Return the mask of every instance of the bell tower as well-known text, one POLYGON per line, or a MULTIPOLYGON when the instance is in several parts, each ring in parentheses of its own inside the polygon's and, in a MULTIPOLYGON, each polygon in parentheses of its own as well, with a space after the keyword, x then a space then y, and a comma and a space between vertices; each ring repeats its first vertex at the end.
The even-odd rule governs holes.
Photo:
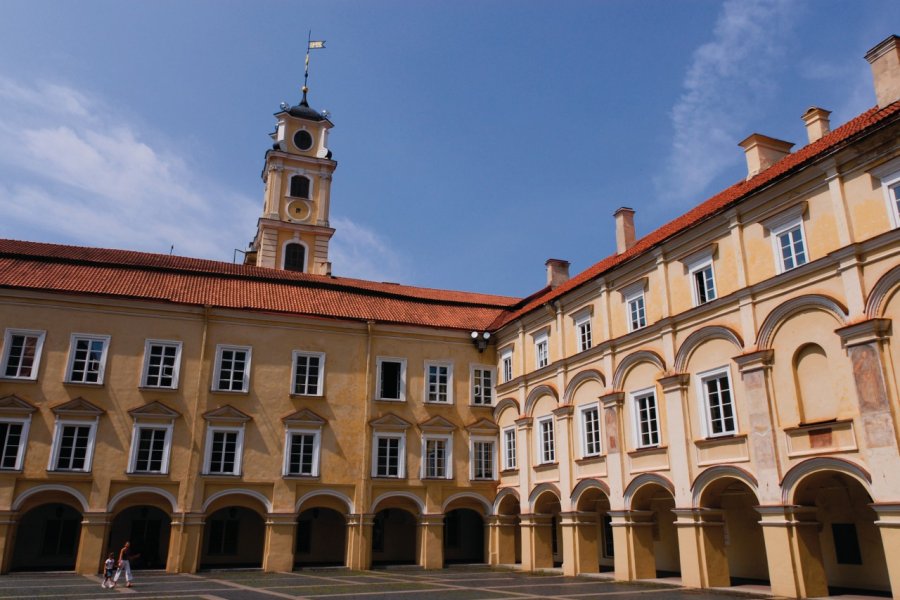
POLYGON ((330 188, 332 176, 337 164, 327 146, 328 134, 333 125, 326 115, 310 107, 307 98, 308 88, 304 84, 300 103, 294 106, 282 105, 282 110, 275 114, 276 128, 272 134, 273 146, 266 153, 262 178, 265 185, 263 209, 256 235, 245 257, 245 264, 325 275, 331 274, 331 266, 328 256, 329 242, 335 231, 329 225, 330 188))

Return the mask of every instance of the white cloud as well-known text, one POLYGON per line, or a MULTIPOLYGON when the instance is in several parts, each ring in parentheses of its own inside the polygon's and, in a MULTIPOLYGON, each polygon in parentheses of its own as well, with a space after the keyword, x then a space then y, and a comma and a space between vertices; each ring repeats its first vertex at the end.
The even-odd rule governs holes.
POLYGON ((333 265, 333 274, 338 276, 380 281, 404 282, 410 279, 410 266, 404 258, 393 250, 385 240, 373 231, 346 218, 333 216, 329 224, 337 230, 330 245, 329 257, 333 265))
POLYGON ((654 182, 660 197, 680 202, 696 202, 713 179, 742 159, 736 145, 746 134, 746 124, 775 93, 774 71, 778 68, 791 20, 790 3, 785 0, 729 0, 723 6, 714 28, 712 40, 696 49, 683 83, 684 91, 671 112, 674 135, 671 149, 662 174, 654 182))
POLYGON ((98 99, 62 84, 27 84, 0 77, 0 181, 0 206, 4 214, 0 236, 164 252, 174 243, 176 254, 231 260, 233 247, 243 247, 252 235, 259 209, 258 201, 222 188, 212 177, 193 167, 174 149, 145 141, 150 134, 127 124, 138 122, 133 116, 114 111, 98 99))

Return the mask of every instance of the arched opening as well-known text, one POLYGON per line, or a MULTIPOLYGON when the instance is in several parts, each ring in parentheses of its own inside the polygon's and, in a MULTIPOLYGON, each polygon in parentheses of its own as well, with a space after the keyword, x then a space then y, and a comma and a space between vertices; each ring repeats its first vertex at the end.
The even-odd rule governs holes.
POLYGON ((295 175, 291 177, 290 184, 290 196, 297 198, 301 198, 308 199, 310 190, 310 179, 302 175, 295 175))
POLYGON ((260 568, 262 564, 265 535, 265 524, 262 516, 255 511, 241 506, 231 506, 217 510, 208 517, 205 524, 200 565, 200 569, 219 568, 260 568))
POLYGON ((121 549, 126 541, 130 542, 131 551, 140 557, 131 561, 131 569, 164 569, 166 565, 170 536, 171 517, 165 512, 154 506, 141 505, 127 508, 118 513, 111 523, 107 551, 117 553, 121 549))
POLYGON ((69 571, 75 569, 81 531, 82 515, 80 511, 67 504, 59 503, 48 503, 33 508, 24 514, 18 522, 11 566, 11 570, 24 571, 69 571))
POLYGON ((635 492, 631 505, 632 511, 645 511, 639 518, 646 518, 650 524, 650 528, 639 522, 635 529, 635 536, 648 535, 649 538, 643 546, 652 556, 636 557, 635 562, 646 560, 655 566, 655 577, 660 578, 680 576, 680 560, 674 511, 675 501, 671 492, 660 484, 650 483, 641 487, 635 492))
POLYGON ((306 265, 306 249, 301 243, 287 243, 284 248, 284 269, 292 271, 304 272, 306 265))
POLYGON ((764 536, 759 515, 755 508, 759 503, 754 491, 744 482, 730 477, 722 477, 708 485, 703 491, 700 501, 700 507, 719 511, 702 528, 701 534, 709 537, 712 543, 706 545, 706 551, 718 554, 717 556, 707 556, 707 568, 710 572, 710 581, 718 581, 725 585, 769 584, 769 575, 764 536))
POLYGON ((817 344, 809 343, 799 348, 793 357, 793 364, 796 392, 801 412, 801 422, 808 423, 814 423, 826 421, 837 418, 839 411, 839 398, 835 393, 828 374, 830 362, 824 349, 817 344))
POLYGON ((417 534, 417 519, 414 514, 403 508, 386 508, 376 513, 373 521, 372 540, 372 562, 373 566, 416 564, 417 534))
POLYGON ((576 510, 585 516, 584 522, 580 522, 576 530, 580 542, 578 546, 591 562, 597 565, 597 572, 614 571, 614 549, 609 499, 602 489, 595 487, 584 490, 578 498, 576 510))
POLYGON ((499 520, 498 545, 497 551, 498 555, 497 560, 499 564, 521 564, 521 524, 519 499, 511 493, 501 499, 496 511, 499 520))
POLYGON ((815 519, 818 524, 818 539, 807 544, 804 568, 813 569, 812 573, 819 571, 827 583, 829 594, 876 593, 890 597, 890 581, 881 536, 876 523, 877 515, 870 506, 872 499, 862 484, 851 476, 833 471, 822 471, 808 476, 799 483, 794 494, 794 504, 814 508, 815 519))
POLYGON ((322 507, 308 509, 300 513, 297 522, 294 563, 296 567, 311 566, 345 566, 346 534, 346 521, 343 514, 334 509, 322 507))
POLYGON ((484 541, 484 521, 481 515, 477 511, 467 508, 459 508, 446 513, 444 520, 444 564, 468 564, 485 562, 484 541))
POLYGON ((535 567, 539 568, 550 567, 561 567, 564 560, 560 517, 561 507, 559 498, 552 491, 545 491, 536 498, 534 504, 534 512, 537 518, 534 530, 535 560, 535 567))

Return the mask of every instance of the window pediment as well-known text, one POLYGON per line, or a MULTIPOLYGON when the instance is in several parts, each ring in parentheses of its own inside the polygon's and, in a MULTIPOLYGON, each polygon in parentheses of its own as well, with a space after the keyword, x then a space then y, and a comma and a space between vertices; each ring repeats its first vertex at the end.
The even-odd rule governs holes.
POLYGON ((203 414, 203 418, 209 422, 216 423, 243 423, 252 420, 250 416, 230 405, 225 406, 209 411, 203 414))
POLYGON ((38 411, 37 407, 15 395, 10 395, 0 399, 0 415, 7 416, 26 416, 38 411))
POLYGON ((173 421, 182 415, 180 413, 158 401, 154 401, 128 411, 135 421, 149 420, 166 421, 173 421))
POLYGON ((491 436, 499 434, 499 428, 495 423, 485 418, 483 418, 465 427, 470 435, 484 435, 491 436))
POLYGON ((643 277, 635 281, 617 289, 618 293, 626 300, 646 291, 648 287, 649 277, 643 277))
POLYGON ((679 259, 683 264, 686 272, 712 260, 715 256, 717 252, 718 244, 715 242, 697 251, 695 251, 679 259))
POLYGON ((412 424, 392 413, 389 413, 381 417, 373 420, 369 422, 370 426, 374 429, 381 431, 406 431, 412 424))
POLYGON ((77 398, 56 406, 51 409, 53 413, 59 417, 83 417, 97 418, 105 413, 106 411, 84 399, 78 396, 77 398))
POLYGON ((445 433, 454 431, 456 427, 454 424, 445 418, 440 416, 435 416, 427 420, 418 424, 419 430, 423 432, 436 433, 445 433))
POLYGON ((761 222, 762 226, 767 230, 774 233, 800 219, 806 214, 807 208, 807 202, 803 201, 761 222))
POLYGON ((282 421, 289 427, 300 427, 314 429, 320 429, 325 425, 327 421, 319 415, 308 409, 302 409, 282 418, 282 421))

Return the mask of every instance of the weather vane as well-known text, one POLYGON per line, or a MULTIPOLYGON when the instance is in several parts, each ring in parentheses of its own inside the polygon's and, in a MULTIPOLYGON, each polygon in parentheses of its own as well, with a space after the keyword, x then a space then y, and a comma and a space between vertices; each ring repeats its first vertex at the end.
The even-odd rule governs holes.
POLYGON ((310 54, 310 50, 315 49, 325 49, 325 40, 315 41, 311 39, 311 30, 308 31, 308 41, 305 59, 305 65, 304 82, 302 90, 305 99, 308 88, 307 84, 309 72, 310 54))

